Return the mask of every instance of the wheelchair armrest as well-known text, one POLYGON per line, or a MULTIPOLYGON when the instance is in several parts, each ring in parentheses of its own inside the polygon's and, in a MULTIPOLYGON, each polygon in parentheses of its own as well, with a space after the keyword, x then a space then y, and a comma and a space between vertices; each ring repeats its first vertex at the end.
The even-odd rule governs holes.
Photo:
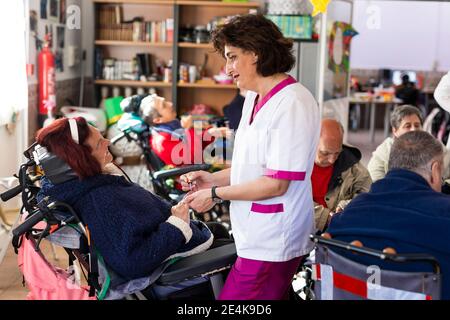
POLYGON ((181 281, 198 276, 207 274, 215 270, 226 268, 229 268, 235 261, 237 259, 235 244, 231 243, 211 249, 199 254, 184 258, 167 268, 158 280, 158 284, 167 285, 180 282, 181 281))
POLYGON ((208 164, 200 164, 196 165, 193 165, 177 168, 166 170, 161 170, 154 173, 153 172, 153 177, 158 180, 163 179, 165 179, 174 176, 179 176, 186 173, 194 171, 208 170, 211 166, 208 164))

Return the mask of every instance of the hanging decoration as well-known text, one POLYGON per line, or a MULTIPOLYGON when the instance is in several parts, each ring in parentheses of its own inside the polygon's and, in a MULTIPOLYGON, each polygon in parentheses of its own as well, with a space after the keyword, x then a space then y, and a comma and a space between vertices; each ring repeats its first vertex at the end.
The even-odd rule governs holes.
POLYGON ((327 11, 327 7, 330 1, 331 0, 310 0, 311 3, 314 7, 312 14, 312 16, 315 16, 320 13, 324 13, 327 11))
POLYGON ((333 25, 331 32, 328 46, 329 60, 328 66, 333 72, 337 74, 341 72, 347 73, 349 70, 350 42, 354 36, 358 35, 358 33, 351 25, 344 22, 340 22, 336 21, 333 25))

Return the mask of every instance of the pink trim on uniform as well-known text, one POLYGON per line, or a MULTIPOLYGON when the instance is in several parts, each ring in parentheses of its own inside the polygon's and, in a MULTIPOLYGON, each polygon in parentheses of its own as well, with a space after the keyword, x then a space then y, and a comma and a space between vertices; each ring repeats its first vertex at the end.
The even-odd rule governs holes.
POLYGON ((266 213, 264 214, 277 213, 284 212, 284 207, 282 203, 276 204, 264 204, 252 203, 251 210, 251 211, 259 213, 266 213))
POLYGON ((302 172, 286 171, 269 169, 265 169, 264 176, 266 176, 277 179, 290 180, 304 181, 306 176, 306 172, 302 172))
POLYGON ((289 289, 294 275, 303 258, 304 257, 298 257, 286 262, 271 262, 254 260, 238 257, 229 274, 219 297, 219 300, 282 300, 288 298, 289 289))
MULTIPOLYGON (((292 76, 288 76, 288 77, 279 83, 271 89, 267 95, 265 95, 263 99, 254 105, 254 107, 252 115, 250 119, 250 125, 252 122, 256 115, 266 103, 266 102, 285 87, 289 85, 297 82, 292 76)), ((258 99, 259 97, 258 95, 255 101, 255 103, 258 99)))

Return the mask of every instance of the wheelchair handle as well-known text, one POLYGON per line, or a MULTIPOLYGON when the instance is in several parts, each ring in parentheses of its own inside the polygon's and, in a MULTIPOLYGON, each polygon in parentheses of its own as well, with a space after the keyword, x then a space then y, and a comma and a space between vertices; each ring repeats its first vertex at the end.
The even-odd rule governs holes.
POLYGON ((1 200, 4 202, 6 202, 18 195, 22 190, 22 186, 21 185, 17 185, 17 186, 13 188, 8 190, 0 195, 1 200))
POLYGON ((325 238, 324 237, 311 234, 310 238, 314 243, 319 244, 323 244, 353 252, 359 253, 367 255, 378 258, 382 260, 390 261, 398 263, 417 262, 423 262, 431 264, 435 273, 440 275, 441 271, 440 265, 436 258, 428 254, 417 254, 413 253, 405 254, 395 254, 385 253, 381 251, 365 247, 359 247, 355 246, 343 241, 325 238))
POLYGON ((45 215, 41 210, 37 210, 35 213, 30 216, 21 224, 12 231, 14 237, 19 237, 30 230, 36 224, 44 219, 45 215))

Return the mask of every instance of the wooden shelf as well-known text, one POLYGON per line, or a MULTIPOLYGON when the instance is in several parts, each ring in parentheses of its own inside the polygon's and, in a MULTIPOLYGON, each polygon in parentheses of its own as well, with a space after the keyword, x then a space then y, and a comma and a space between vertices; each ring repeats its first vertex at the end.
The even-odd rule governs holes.
POLYGON ((259 8, 260 4, 256 2, 240 2, 214 1, 206 0, 202 1, 188 0, 93 0, 94 3, 106 4, 111 3, 136 4, 145 4, 168 5, 174 5, 174 4, 190 6, 206 6, 229 7, 254 8, 259 8))
POLYGON ((227 7, 231 7, 252 8, 259 8, 260 4, 256 2, 234 2, 228 1, 230 2, 224 1, 209 1, 179 0, 175 0, 175 3, 179 5, 183 5, 204 6, 208 6, 227 7))
POLYGON ((208 84, 202 83, 178 83, 178 87, 183 88, 190 88, 209 89, 237 89, 237 86, 234 84, 220 84, 206 83, 208 84))
POLYGON ((169 5, 174 5, 175 1, 173 0, 93 0, 94 3, 106 4, 110 3, 114 3, 133 4, 142 4, 169 5))
MULTIPOLYGON (((144 82, 124 80, 95 80, 96 95, 99 96, 101 86, 111 87, 116 86, 121 88, 128 87, 135 89, 141 87, 146 89, 152 87, 157 88, 159 94, 163 95, 172 100, 179 110, 187 110, 193 105, 200 103, 207 105, 221 114, 223 106, 233 99, 236 94, 238 87, 234 84, 217 84, 211 79, 200 80, 195 83, 178 83, 178 68, 182 61, 194 65, 201 65, 204 61, 204 56, 208 54, 208 63, 206 67, 208 74, 218 74, 224 63, 223 58, 218 54, 214 53, 213 43, 202 43, 180 42, 174 38, 174 43, 156 43, 141 41, 95 40, 95 47, 101 51, 106 50, 105 54, 113 56, 121 60, 126 60, 138 50, 150 51, 157 57, 163 60, 173 57, 174 76, 172 84, 160 81, 148 81, 144 82), (169 53, 170 47, 173 52, 169 53)), ((119 6, 123 11, 124 17, 128 18, 143 15, 145 20, 149 21, 166 17, 173 17, 174 21, 174 36, 178 34, 182 24, 205 25, 217 16, 229 16, 247 13, 251 9, 261 9, 263 0, 247 0, 250 2, 219 0, 92 0, 98 13, 104 5, 119 6)))
POLYGON ((120 86, 141 87, 171 87, 173 83, 169 83, 160 81, 149 81, 145 82, 141 81, 121 80, 95 80, 95 84, 98 85, 103 85, 120 86))
POLYGON ((179 44, 178 42, 178 47, 183 48, 196 48, 209 49, 213 49, 213 45, 210 43, 196 43, 184 42, 180 42, 179 44))
POLYGON ((155 42, 132 41, 126 41, 106 40, 96 40, 94 45, 107 46, 132 46, 153 47, 159 47, 172 48, 174 43, 155 42))

